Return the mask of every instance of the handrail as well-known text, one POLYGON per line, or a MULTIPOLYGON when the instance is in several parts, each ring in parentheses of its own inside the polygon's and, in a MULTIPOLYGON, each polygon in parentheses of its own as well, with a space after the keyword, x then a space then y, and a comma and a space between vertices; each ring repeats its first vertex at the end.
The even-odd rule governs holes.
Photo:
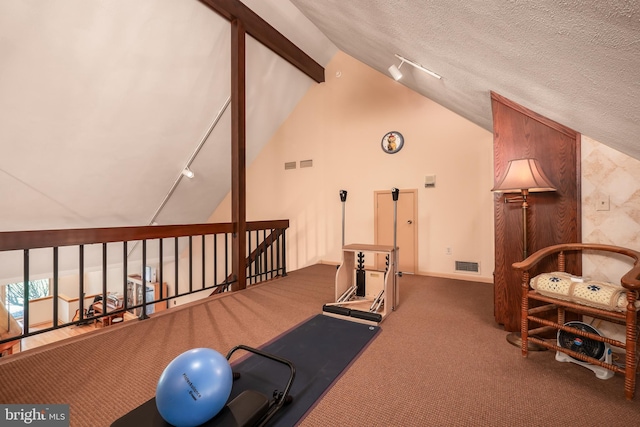
MULTIPOLYGON (((163 225, 108 228, 58 229, 50 230, 18 231, 0 232, 0 251, 18 250, 70 246, 85 244, 107 243, 151 239, 191 236, 195 235, 229 233, 234 232, 234 223, 227 223, 182 225, 163 225)), ((264 228, 288 228, 288 220, 277 220, 273 221, 261 221, 247 222, 247 230, 255 231, 264 228)))
MULTIPOLYGON (((250 253, 246 259, 248 273, 247 278, 251 280, 255 283, 259 281, 262 276, 267 274, 267 268, 263 271, 258 268, 254 270, 256 273, 252 275, 252 265, 256 265, 258 267, 263 255, 266 254, 270 247, 273 251, 273 246, 284 233, 285 228, 273 228, 270 234, 266 236, 266 226, 262 229, 265 233, 263 241, 257 245, 255 249, 250 253)), ((233 275, 231 274, 225 279, 224 283, 214 289, 211 295, 214 295, 226 292, 231 284, 233 283, 233 275)), ((283 276, 286 276, 286 262, 284 256, 281 262, 279 257, 276 261, 278 264, 282 264, 283 276)), ((258 232, 261 228, 247 230, 249 239, 249 247, 251 242, 250 231, 254 231, 258 232)), ((271 260, 272 264, 274 260, 272 256, 271 260)), ((266 261, 266 257, 264 257, 265 263, 266 261)))
MULTIPOLYGON (((53 248, 52 297, 52 327, 29 332, 29 303, 25 303, 24 318, 24 328, 22 335, 0 340, 0 344, 59 328, 77 324, 133 309, 141 308, 140 320, 147 317, 145 307, 207 289, 225 289, 238 279, 228 273, 229 257, 229 236, 236 232, 235 223, 228 222, 184 225, 167 225, 102 228, 68 229, 0 232, 0 252, 24 251, 24 282, 29 283, 30 272, 29 253, 31 249, 53 248), (116 291, 125 295, 125 306, 121 309, 96 316, 84 317, 84 297, 85 292, 84 277, 84 246, 102 244, 102 299, 107 300, 107 243, 122 243, 125 254, 128 242, 142 241, 142 259, 133 262, 142 265, 142 275, 147 265, 147 240, 175 239, 173 257, 163 257, 162 245, 158 245, 159 253, 157 258, 160 282, 171 281, 164 271, 166 262, 175 265, 174 287, 149 301, 144 291, 138 303, 127 303, 127 284, 129 280, 128 259, 124 256, 122 283, 116 291), (78 245, 80 258, 78 266, 78 301, 80 316, 79 320, 59 323, 57 301, 60 297, 58 278, 58 248, 78 245), (188 292, 181 292, 179 288, 185 289, 184 277, 178 274, 179 265, 178 238, 189 238, 188 250, 180 253, 188 256, 188 292), (193 286, 193 260, 202 267, 202 285, 193 286), (198 237, 202 244, 202 259, 194 259, 192 237, 198 237), (213 254, 205 257, 205 240, 206 236, 212 236, 213 254), (218 275, 218 266, 224 267, 223 276, 218 275), (219 240, 225 251, 218 251, 219 240)), ((251 271, 252 265, 261 262, 260 276, 286 276, 286 254, 285 231, 289 226, 288 220, 246 222, 247 238, 251 243, 251 233, 263 234, 263 239, 257 238, 254 246, 250 243, 247 247, 247 270, 251 271), (270 262, 271 270, 267 264, 267 257, 270 262), (278 246, 274 254, 273 246, 278 246)), ((24 300, 29 302, 27 283, 24 300)), ((247 271, 239 273, 248 276, 247 271)), ((263 277, 254 278, 259 282, 263 277)), ((112 282, 110 289, 114 290, 112 282)))

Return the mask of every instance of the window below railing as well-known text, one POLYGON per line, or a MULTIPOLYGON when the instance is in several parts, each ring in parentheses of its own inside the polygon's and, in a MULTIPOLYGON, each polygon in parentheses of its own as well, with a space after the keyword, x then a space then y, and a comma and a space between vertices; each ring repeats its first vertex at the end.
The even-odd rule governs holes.
MULTIPOLYGON (((10 283, 0 287, 0 301, 2 301, 7 311, 17 320, 22 319, 24 311, 24 303, 25 299, 24 282, 17 283, 10 283)), ((30 281, 28 286, 29 292, 29 301, 33 301, 50 295, 51 293, 49 279, 40 279, 36 280, 30 281)))

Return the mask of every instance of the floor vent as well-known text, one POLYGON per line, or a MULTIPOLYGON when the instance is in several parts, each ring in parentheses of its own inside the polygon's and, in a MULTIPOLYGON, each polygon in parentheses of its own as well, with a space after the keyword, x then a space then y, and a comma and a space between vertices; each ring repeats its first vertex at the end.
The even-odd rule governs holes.
POLYGON ((464 272, 468 272, 479 273, 479 263, 477 262, 455 261, 455 271, 464 272))
POLYGON ((285 168, 285 170, 296 169, 296 162, 294 161, 292 162, 287 162, 284 164, 285 168))

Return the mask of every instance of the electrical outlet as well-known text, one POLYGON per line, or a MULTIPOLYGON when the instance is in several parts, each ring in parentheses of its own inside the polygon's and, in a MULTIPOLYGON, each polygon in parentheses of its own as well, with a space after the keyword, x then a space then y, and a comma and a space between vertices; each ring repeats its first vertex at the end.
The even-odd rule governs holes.
POLYGON ((446 255, 452 255, 452 248, 450 247, 446 247, 445 252, 446 255))
POLYGON ((598 197, 596 205, 596 211, 609 211, 610 209, 610 202, 609 197, 608 195, 604 195, 599 197, 598 197))

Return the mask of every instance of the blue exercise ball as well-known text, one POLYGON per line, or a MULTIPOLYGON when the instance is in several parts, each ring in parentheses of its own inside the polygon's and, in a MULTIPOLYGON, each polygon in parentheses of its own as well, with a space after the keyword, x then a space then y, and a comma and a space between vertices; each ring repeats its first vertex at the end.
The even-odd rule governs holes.
POLYGON ((204 348, 195 348, 187 351, 179 355, 169 363, 160 376, 156 390, 156 406, 163 419, 176 427, 190 427, 199 425, 214 417, 225 405, 230 395, 233 381, 233 374, 229 363, 225 357, 215 350, 204 348))

